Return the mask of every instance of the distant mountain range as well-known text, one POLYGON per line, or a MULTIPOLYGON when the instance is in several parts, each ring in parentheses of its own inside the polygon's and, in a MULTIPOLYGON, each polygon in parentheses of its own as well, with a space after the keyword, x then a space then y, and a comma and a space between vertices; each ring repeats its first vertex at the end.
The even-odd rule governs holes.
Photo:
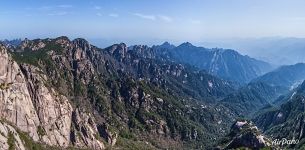
POLYGON ((21 44, 22 40, 21 39, 17 39, 9 40, 6 39, 2 41, 1 42, 8 46, 17 46, 21 44))
POLYGON ((247 56, 244 56, 233 50, 229 49, 218 49, 220 48, 208 49, 206 48, 193 46, 191 43, 186 42, 176 47, 167 43, 165 43, 159 46, 154 46, 153 48, 158 50, 162 49, 161 52, 168 51, 169 57, 178 62, 186 63, 197 67, 205 70, 209 73, 225 79, 230 80, 241 83, 246 83, 259 76, 271 70, 272 66, 266 62, 254 59, 247 56))
POLYGON ((281 86, 291 90, 295 88, 305 80, 305 64, 303 63, 297 63, 299 64, 292 65, 282 66, 276 69, 275 70, 265 74, 253 80, 253 82, 258 82, 256 81, 268 83, 269 85, 276 86, 281 86))
POLYGON ((291 97, 294 93, 295 88, 299 86, 305 79, 305 64, 301 63, 297 63, 299 64, 284 66, 280 67, 272 71, 254 79, 250 83, 246 85, 241 87, 240 89, 233 93, 228 96, 221 101, 224 105, 230 108, 235 111, 239 114, 246 115, 251 115, 264 107, 268 107, 272 105, 279 105, 287 101, 287 97, 291 97))
MULTIPOLYGON (((177 47, 167 42, 166 42, 161 45, 154 46, 151 48, 155 50, 154 54, 157 56, 161 56, 166 59, 171 59, 175 61, 191 65, 205 70, 209 73, 225 79, 234 81, 240 83, 244 84, 261 75, 273 69, 271 65, 266 62, 254 59, 248 56, 244 56, 240 54, 236 51, 229 49, 218 49, 220 48, 209 49, 202 47, 197 47, 187 42, 182 44, 177 47)), ((21 39, 17 39, 13 40, 7 40, 1 41, 8 46, 16 46, 21 44, 21 39)))
POLYGON ((240 39, 236 38, 230 39, 210 40, 213 42, 204 42, 199 44, 208 47, 225 47, 235 49, 237 49, 240 53, 248 55, 259 59, 264 60, 272 64, 280 66, 281 65, 290 65, 302 62, 305 62, 305 58, 303 57, 305 48, 305 38, 283 37, 267 37, 263 38, 252 38, 240 39))

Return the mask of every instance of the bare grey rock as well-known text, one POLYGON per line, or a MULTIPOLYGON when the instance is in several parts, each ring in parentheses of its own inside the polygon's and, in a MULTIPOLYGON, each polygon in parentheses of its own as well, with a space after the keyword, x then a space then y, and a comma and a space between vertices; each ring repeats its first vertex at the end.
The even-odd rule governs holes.
MULTIPOLYGON (((75 146, 80 148, 101 149, 105 149, 103 142, 99 139, 97 126, 91 114, 77 109, 73 111, 73 109, 67 97, 61 95, 52 87, 48 86, 48 78, 43 71, 38 68, 31 65, 23 64, 18 65, 11 57, 4 46, 0 45, 0 62, 2 63, 0 67, 0 118, 8 121, 22 131, 28 133, 33 140, 36 141, 45 143, 51 146, 56 146, 65 148, 74 144, 75 146), (74 124, 78 126, 78 130, 73 130, 80 133, 76 135, 76 140, 72 142, 70 137, 72 130, 72 112, 75 112, 74 124)), ((6 131, 11 127, 7 125, 0 124, 1 131, 0 142, 4 143, 0 149, 5 149, 9 148, 5 144, 7 134, 1 134, 6 131)), ((17 149, 25 149, 21 144, 17 149)), ((83 54, 78 55, 80 56, 75 56, 81 58, 83 54)), ((14 132, 13 128, 9 131, 14 132)), ((17 141, 18 143, 18 137, 16 137, 17 141)))
POLYGON ((0 149, 3 150, 8 150, 10 147, 9 143, 14 145, 16 149, 21 150, 25 150, 25 147, 22 141, 21 140, 19 135, 17 131, 11 126, 4 122, 0 121, 0 149), (12 143, 7 142, 9 141, 10 139, 12 143))
POLYGON ((73 112, 73 116, 72 118, 74 126, 74 129, 72 133, 73 139, 72 141, 76 147, 83 148, 90 147, 88 148, 95 149, 105 149, 105 145, 103 143, 99 138, 100 137, 99 134, 96 123, 95 124, 94 118, 91 114, 84 111, 84 110, 77 109, 73 112))
POLYGON ((31 98, 35 105, 35 110, 38 115, 40 123, 36 128, 40 128, 39 135, 42 141, 50 145, 58 145, 63 147, 67 147, 70 143, 69 141, 71 121, 72 111, 72 107, 66 97, 59 94, 53 88, 47 87, 45 82, 49 79, 36 67, 28 65, 21 65, 22 69, 28 80, 28 86, 31 96, 31 98))
POLYGON ((0 62, 2 63, 0 66, 0 84, 4 86, 0 90, 0 118, 4 118, 15 125, 21 130, 29 133, 32 138, 36 141, 38 140, 37 127, 39 124, 39 119, 32 102, 31 97, 27 88, 27 84, 25 78, 20 69, 17 63, 12 60, 3 46, 0 46, 0 62))

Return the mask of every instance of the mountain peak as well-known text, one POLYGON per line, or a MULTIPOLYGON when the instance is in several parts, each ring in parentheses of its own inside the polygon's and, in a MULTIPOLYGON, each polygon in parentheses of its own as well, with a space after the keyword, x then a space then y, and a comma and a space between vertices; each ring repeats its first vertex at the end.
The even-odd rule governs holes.
POLYGON ((272 144, 270 139, 265 137, 251 121, 243 120, 237 120, 233 125, 229 133, 224 141, 227 141, 221 144, 226 146, 223 147, 219 146, 220 149, 238 149, 242 147, 244 147, 252 149, 261 149, 268 148, 273 149, 273 147, 271 147, 272 144))
POLYGON ((166 41, 162 44, 160 45, 162 46, 170 46, 171 44, 167 41, 166 41))
POLYGON ((87 43, 89 42, 85 39, 81 38, 77 38, 72 41, 77 42, 87 43))
POLYGON ((185 42, 180 45, 178 46, 181 47, 193 47, 193 45, 189 42, 185 42))
POLYGON ((81 38, 76 38, 78 39, 75 39, 71 42, 74 43, 77 47, 81 47, 84 51, 85 49, 85 51, 91 48, 91 46, 89 42, 85 39, 81 38))
POLYGON ((169 49, 170 50, 175 48, 176 46, 166 41, 164 43, 160 45, 154 46, 152 47, 157 47, 163 49, 169 49))
POLYGON ((70 41, 70 39, 66 36, 59 36, 61 37, 57 37, 56 40, 63 40, 70 41))

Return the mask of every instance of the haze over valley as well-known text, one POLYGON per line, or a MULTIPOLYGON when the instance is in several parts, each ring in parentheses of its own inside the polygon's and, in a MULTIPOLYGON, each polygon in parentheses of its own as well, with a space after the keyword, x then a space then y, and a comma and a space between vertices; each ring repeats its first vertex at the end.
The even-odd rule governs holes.
POLYGON ((275 0, 265 1, 261 0, 247 1, 235 0, 231 1, 191 0, 146 1, 138 0, 123 1, 115 0, 89 1, 67 0, 37 1, 39 0, 19 1, 2 1, 0 8, 0 132, 0 150, 89 149, 97 150, 112 149, 213 149, 221 150, 232 149, 305 149, 304 117, 305 105, 305 21, 305 2, 300 0, 275 0))

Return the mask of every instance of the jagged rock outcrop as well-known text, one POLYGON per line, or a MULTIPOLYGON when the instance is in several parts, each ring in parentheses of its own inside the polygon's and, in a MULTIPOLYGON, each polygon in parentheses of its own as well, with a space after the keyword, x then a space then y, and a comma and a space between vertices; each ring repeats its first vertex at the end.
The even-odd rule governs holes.
POLYGON ((243 120, 237 120, 232 126, 230 132, 227 136, 228 137, 224 138, 221 144, 223 146, 218 146, 217 150, 218 149, 232 149, 245 148, 247 149, 258 150, 263 148, 274 149, 276 148, 272 146, 272 141, 260 133, 258 129, 251 121, 243 120))
POLYGON ((33 66, 27 65, 21 65, 21 69, 26 77, 28 85, 28 89, 35 108, 35 112, 37 113, 40 123, 36 125, 38 130, 38 133, 43 142, 47 143, 49 145, 58 145, 64 147, 69 146, 70 142, 70 130, 72 114, 72 107, 66 97, 57 93, 53 87, 47 87, 47 79, 46 75, 44 75, 42 71, 37 68, 33 66))
MULTIPOLYGON (((27 94, 29 106, 25 109, 34 114, 33 130, 21 130, 30 133, 31 137, 37 136, 35 141, 48 145, 66 148, 70 146, 78 148, 101 149, 112 147, 124 148, 130 145, 143 148, 147 146, 165 149, 173 147, 180 149, 186 143, 193 143, 189 146, 195 149, 202 148, 210 144, 229 129, 227 125, 233 122, 234 114, 228 109, 222 106, 211 105, 234 90, 232 83, 213 76, 204 71, 165 59, 159 59, 152 48, 141 46, 127 47, 124 43, 114 45, 104 49, 97 48, 82 38, 70 41, 67 37, 60 37, 55 39, 27 40, 19 46, 14 47, 9 50, 14 60, 19 63, 14 66, 20 71, 23 87, 23 93, 27 94)), ((1 92, 8 93, 4 90, 10 89, 10 84, 3 83, 1 92)), ((13 125, 18 126, 11 120, 13 125)), ((1 102, 5 101, 4 97, 1 102)))
POLYGON ((89 113, 81 110, 80 109, 76 109, 75 111, 74 109, 72 116, 73 124, 73 128, 71 134, 71 142, 77 147, 84 148, 89 147, 93 149, 103 149, 106 147, 105 146, 102 141, 99 141, 102 139, 97 139, 101 136, 99 136, 99 132, 97 126, 97 125, 94 120, 95 120, 93 116, 89 113))
POLYGON ((34 107, 30 94, 27 87, 27 83, 25 78, 21 70, 16 62, 12 60, 4 46, 1 45, 0 50, 0 63, 1 61, 0 70, 0 84, 3 85, 0 90, 0 117, 5 119, 11 122, 24 132, 28 132, 33 139, 37 141, 39 138, 37 132, 37 127, 39 124, 39 119, 34 107))
POLYGON ((99 126, 99 131, 102 137, 104 137, 105 140, 112 146, 114 146, 115 145, 117 141, 118 135, 116 132, 110 130, 110 129, 109 125, 103 124, 105 125, 99 126))
POLYGON ((1 150, 16 149, 21 150, 25 150, 25 147, 17 131, 10 125, 4 122, 0 121, 0 148, 1 150))
MULTIPOLYGON (((2 64, 0 67, 0 82, 1 86, 0 93, 0 117, 15 125, 20 130, 28 133, 32 137, 34 141, 46 143, 48 145, 52 146, 67 147, 72 144, 70 137, 71 134, 72 116, 73 109, 68 99, 50 86, 48 78, 41 69, 27 64, 22 64, 19 66, 10 56, 4 46, 0 46, 0 61, 2 64)), ((97 124, 92 124, 92 126, 87 126, 88 123, 82 125, 91 133, 89 138, 87 133, 83 133, 77 134, 82 137, 82 144, 75 144, 76 147, 99 149, 104 149, 105 147, 101 141, 96 138, 99 137, 92 134, 97 132, 97 124)), ((88 118, 86 117, 81 117, 76 121, 80 122, 83 121, 88 122, 88 118)))

